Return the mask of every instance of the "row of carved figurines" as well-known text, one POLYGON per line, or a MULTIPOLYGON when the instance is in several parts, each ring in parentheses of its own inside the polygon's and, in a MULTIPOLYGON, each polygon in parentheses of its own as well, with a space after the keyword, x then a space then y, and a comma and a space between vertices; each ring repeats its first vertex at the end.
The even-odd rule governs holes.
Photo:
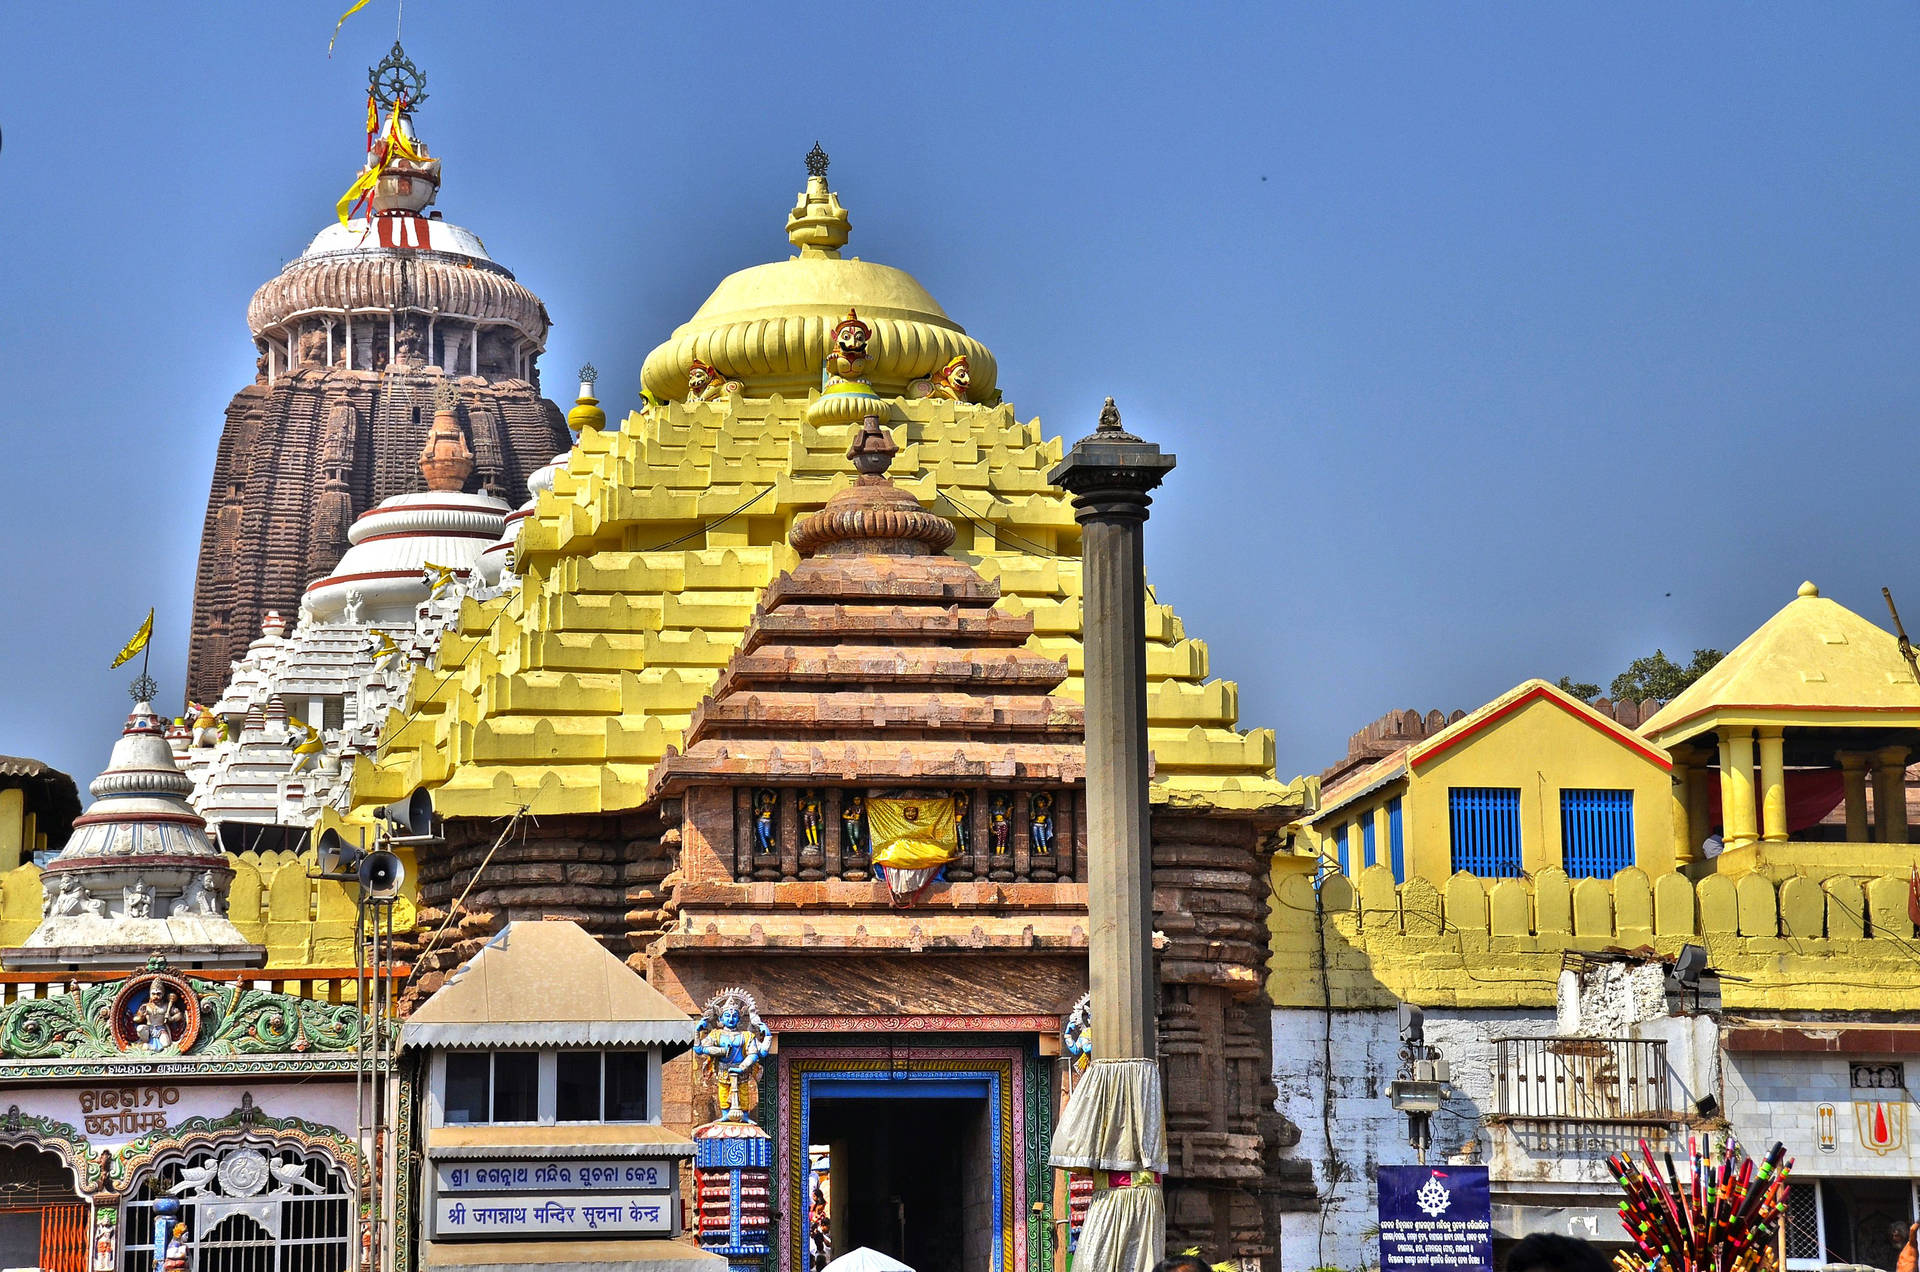
MULTIPOLYGON (((756 851, 761 854, 776 854, 781 848, 777 815, 779 792, 764 788, 753 793, 752 812, 756 851)), ((862 855, 871 850, 864 795, 851 792, 843 801, 839 815, 843 850, 862 855)), ((1037 792, 1028 801, 1027 820, 1030 846, 1037 853, 1052 853, 1055 844, 1054 799, 1051 793, 1037 792)), ((1011 853, 1014 823, 1012 795, 1002 792, 989 795, 987 833, 989 850, 997 856, 1011 853)), ((820 791, 804 790, 798 794, 798 821, 804 847, 821 848, 825 829, 824 801, 820 791)), ((950 795, 954 805, 956 838, 961 852, 971 851, 971 795, 957 790, 950 795)))
MULTIPOLYGON (((62 875, 56 887, 47 888, 43 903, 43 917, 76 917, 84 915, 100 918, 108 918, 108 905, 105 899, 91 895, 76 874, 62 875)), ((191 878, 168 912, 171 917, 220 914, 221 910, 221 883, 212 870, 206 870, 191 878)), ((147 919, 155 917, 156 891, 146 880, 137 880, 122 889, 122 919, 147 919)))
MULTIPOLYGON (((868 384, 867 375, 872 358, 869 347, 873 337, 872 328, 852 309, 834 330, 831 347, 823 366, 823 387, 833 384, 868 384)), ((941 366, 908 383, 908 398, 941 398, 953 401, 970 401, 971 375, 968 355, 954 355, 941 366)), ((715 401, 731 393, 742 393, 745 387, 740 381, 729 379, 714 364, 695 357, 687 371, 687 404, 715 401)))

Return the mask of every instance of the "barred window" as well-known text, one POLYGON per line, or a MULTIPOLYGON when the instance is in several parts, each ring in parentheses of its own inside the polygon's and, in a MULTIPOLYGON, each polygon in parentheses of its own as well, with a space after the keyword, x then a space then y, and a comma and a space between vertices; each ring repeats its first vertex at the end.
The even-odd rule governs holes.
POLYGON ((1483 877, 1516 877, 1521 873, 1520 792, 1518 788, 1450 787, 1449 793, 1452 869, 1483 877))

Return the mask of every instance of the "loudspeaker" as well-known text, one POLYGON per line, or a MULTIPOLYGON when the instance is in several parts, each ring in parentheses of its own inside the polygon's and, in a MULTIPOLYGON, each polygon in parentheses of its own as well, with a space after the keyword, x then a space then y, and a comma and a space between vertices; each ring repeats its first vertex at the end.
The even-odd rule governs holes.
POLYGON ((1400 1037, 1406 1042, 1417 1045, 1424 1043, 1424 1012, 1419 1006, 1403 1002, 1399 1008, 1400 1037))
POLYGON ((398 856, 385 850, 378 850, 367 855, 357 863, 357 875, 364 897, 370 900, 389 900, 397 897, 404 878, 404 866, 398 856))
POLYGON ((422 838, 432 835, 433 804, 430 794, 424 789, 416 789, 407 797, 384 806, 380 811, 379 816, 391 825, 399 837, 422 838))
POLYGON ((324 831, 316 842, 316 853, 318 868, 323 877, 348 878, 367 854, 357 846, 348 842, 337 830, 331 828, 324 831))

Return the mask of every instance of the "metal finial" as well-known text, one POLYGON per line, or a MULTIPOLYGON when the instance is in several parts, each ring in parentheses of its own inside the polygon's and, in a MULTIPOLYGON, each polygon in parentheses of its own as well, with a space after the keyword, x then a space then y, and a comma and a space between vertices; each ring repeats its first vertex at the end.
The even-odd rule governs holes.
POLYGON ((1113 398, 1109 396, 1106 400, 1099 416, 1098 431, 1120 432, 1122 427, 1120 413, 1113 398))
POLYGON ((447 413, 454 412, 458 403, 458 395, 453 385, 442 379, 433 386, 433 397, 436 413, 447 413))
POLYGON ((397 39, 387 56, 369 71, 371 91, 382 112, 392 109, 396 102, 405 101, 404 113, 410 114, 421 106, 427 98, 424 88, 424 74, 406 56, 400 43, 397 39))
POLYGON ((129 694, 136 704, 141 703, 150 703, 153 699, 157 692, 157 682, 144 672, 129 684, 129 694))
POLYGON ((590 362, 586 362, 580 369, 578 378, 581 384, 592 385, 597 381, 597 368, 590 362))
POLYGON ((808 172, 811 177, 827 178, 829 164, 829 157, 817 140, 807 155, 805 161, 808 172))

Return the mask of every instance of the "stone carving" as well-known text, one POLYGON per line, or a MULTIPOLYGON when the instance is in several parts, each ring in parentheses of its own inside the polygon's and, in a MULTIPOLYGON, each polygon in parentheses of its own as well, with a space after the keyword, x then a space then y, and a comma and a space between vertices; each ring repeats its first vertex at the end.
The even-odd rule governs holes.
POLYGON ((92 1244, 91 1272, 115 1272, 115 1238, 117 1227, 117 1209, 113 1207, 100 1207, 97 1212, 92 1244))
POLYGON ((349 624, 357 624, 362 621, 365 600, 363 592, 358 589, 353 589, 349 591, 342 615, 342 622, 349 624))
POLYGON ((971 852, 971 797, 966 791, 956 790, 951 793, 955 808, 956 826, 956 835, 959 851, 963 855, 971 852))
POLYGON ((817 848, 821 846, 824 826, 822 802, 818 792, 809 790, 802 793, 799 800, 800 819, 804 842, 807 847, 817 848))
POLYGON ((1030 841, 1034 851, 1040 853, 1052 853, 1055 836, 1053 814, 1054 796, 1049 793, 1042 792, 1032 795, 1029 808, 1029 823, 1030 841))
POLYGON ((868 835, 866 823, 865 798, 861 794, 849 792, 844 799, 840 815, 841 819, 843 844, 845 851, 852 854, 865 854, 868 850, 868 835))
POLYGON ((1068 1059, 1071 1070, 1075 1073, 1083 1072, 1088 1066, 1092 1057, 1091 1014, 1091 993, 1083 995, 1076 1001, 1063 1021, 1062 1032, 1063 1053, 1068 1059))
POLYGON ((223 891, 216 875, 210 870, 201 873, 189 881, 181 897, 174 902, 169 914, 174 917, 193 915, 216 915, 222 912, 223 891))
POLYGON ((763 789, 755 792, 753 799, 753 822, 756 851, 761 854, 772 854, 778 851, 776 826, 777 794, 771 790, 763 789))
POLYGON ((835 327, 831 344, 822 366, 820 396, 808 408, 807 421, 817 427, 839 424, 854 424, 883 412, 886 405, 872 390, 870 379, 872 329, 851 308, 847 316, 835 327))
MULTIPOLYGON (((351 1004, 327 1004, 230 982, 213 983, 186 977, 168 977, 183 1017, 197 1013, 199 1028, 180 1050, 203 1057, 350 1051, 357 1045, 361 1017, 351 1004)), ((16 1002, 0 1009, 0 1059, 83 1059, 116 1057, 126 1049, 116 1034, 116 1022, 124 1020, 128 1048, 136 1041, 131 1013, 146 1004, 146 994, 130 994, 166 968, 163 960, 150 960, 148 970, 124 980, 83 986, 78 993, 16 1002)))
POLYGON ((762 1059, 771 1051, 771 1034, 759 1016, 752 996, 743 988, 733 987, 720 991, 707 1001, 697 1026, 693 1051, 698 1057, 703 1075, 714 1084, 716 1101, 725 1101, 721 1121, 744 1122, 757 1103, 757 1076, 762 1059))
POLYGON ((194 988, 179 977, 156 971, 128 980, 114 997, 110 1014, 111 1038, 119 1051, 140 1050, 157 1053, 175 1050, 183 1052, 193 1046, 202 1018, 194 988))
POLYGON ((66 875, 60 878, 57 887, 48 890, 43 905, 43 917, 72 917, 87 915, 98 918, 105 918, 107 913, 106 901, 88 895, 79 878, 73 875, 66 875))
POLYGON ((916 399, 936 397, 954 401, 969 401, 971 378, 968 356, 962 354, 953 356, 941 367, 926 377, 912 381, 908 387, 908 396, 916 399))
POLYGON ((155 896, 153 887, 144 880, 137 880, 124 888, 123 915, 129 919, 145 919, 153 917, 153 905, 155 896))
POLYGON ((292 761, 287 771, 290 777, 315 764, 317 757, 325 750, 325 743, 320 731, 295 716, 289 716, 289 726, 300 733, 301 737, 292 748, 292 761))
POLYGON ((1012 828, 1012 802, 1010 797, 1003 793, 996 793, 989 798, 989 835, 991 852, 997 856, 1008 855, 1011 850, 1012 828))
POLYGON ((687 373, 688 403, 716 401, 729 394, 738 394, 744 391, 740 381, 727 379, 713 364, 699 359, 694 359, 687 373))

